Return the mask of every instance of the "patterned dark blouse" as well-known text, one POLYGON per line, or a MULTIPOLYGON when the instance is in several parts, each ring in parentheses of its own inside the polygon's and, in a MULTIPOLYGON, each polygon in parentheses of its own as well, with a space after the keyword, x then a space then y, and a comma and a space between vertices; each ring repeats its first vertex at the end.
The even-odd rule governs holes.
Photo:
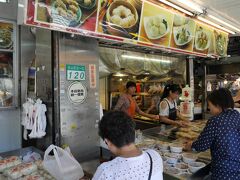
POLYGON ((210 148, 211 152, 212 159, 211 168, 212 175, 211 179, 216 180, 222 179, 233 180, 240 180, 240 113, 235 110, 230 109, 221 113, 220 115, 210 118, 206 126, 203 131, 195 142, 193 143, 192 148, 198 151, 204 151, 210 148))

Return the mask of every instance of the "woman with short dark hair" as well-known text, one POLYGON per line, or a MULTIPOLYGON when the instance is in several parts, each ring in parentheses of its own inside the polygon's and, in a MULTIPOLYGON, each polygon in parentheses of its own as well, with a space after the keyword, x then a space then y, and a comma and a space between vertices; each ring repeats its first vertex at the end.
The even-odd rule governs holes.
POLYGON ((114 179, 116 180, 125 179, 130 180, 128 179, 155 180, 163 180, 163 165, 161 157, 156 151, 150 150, 142 151, 136 147, 134 143, 135 139, 135 124, 133 120, 126 113, 119 111, 112 111, 104 115, 99 124, 99 134, 105 142, 112 153, 117 156, 116 158, 111 161, 101 164, 98 168, 92 180, 104 180, 108 179, 110 180, 114 179))
POLYGON ((240 180, 240 114, 234 109, 234 103, 230 91, 226 89, 220 89, 212 92, 207 98, 208 106, 213 117, 209 119, 203 131, 195 142, 191 143, 191 142, 186 145, 186 149, 192 149, 198 151, 205 151, 210 148, 212 157, 211 168, 211 179, 216 180, 223 179, 240 180))

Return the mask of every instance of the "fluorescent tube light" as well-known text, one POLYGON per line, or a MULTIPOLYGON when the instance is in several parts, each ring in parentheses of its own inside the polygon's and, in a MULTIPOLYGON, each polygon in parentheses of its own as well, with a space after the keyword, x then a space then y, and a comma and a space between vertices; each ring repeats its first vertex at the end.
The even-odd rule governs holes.
POLYGON ((179 2, 183 4, 196 11, 200 13, 203 13, 203 9, 201 7, 189 0, 176 0, 179 2))
POLYGON ((210 18, 215 20, 233 29, 239 32, 240 32, 240 29, 228 23, 227 23, 224 21, 214 16, 209 14, 208 17, 210 17, 210 18))
POLYGON ((234 34, 236 33, 232 31, 219 25, 208 20, 202 17, 199 17, 198 15, 197 19, 199 19, 199 20, 211 25, 222 30, 232 34, 234 34))
POLYGON ((189 11, 188 11, 183 8, 172 3, 166 0, 158 0, 161 2, 176 9, 182 12, 191 16, 195 15, 191 12, 189 11))
POLYGON ((0 0, 0 2, 5 3, 9 3, 9 0, 0 0))
POLYGON ((129 76, 127 74, 119 72, 115 73, 114 72, 113 76, 120 77, 124 77, 129 76))
POLYGON ((164 63, 171 63, 171 61, 170 60, 166 60, 153 58, 147 58, 139 56, 124 55, 122 55, 122 58, 132 59, 137 60, 148 61, 152 61, 164 63))

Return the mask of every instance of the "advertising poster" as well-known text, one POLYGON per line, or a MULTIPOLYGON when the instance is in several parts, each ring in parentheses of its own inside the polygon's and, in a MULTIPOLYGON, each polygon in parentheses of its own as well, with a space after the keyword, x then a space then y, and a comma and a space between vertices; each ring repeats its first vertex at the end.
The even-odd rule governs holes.
POLYGON ((221 31, 214 30, 213 35, 214 33, 214 53, 218 56, 226 56, 227 54, 227 47, 229 39, 228 38, 228 34, 221 31))
POLYGON ((168 47, 169 47, 171 35, 171 31, 173 23, 173 18, 174 14, 169 11, 164 9, 161 7, 149 2, 144 2, 143 10, 142 14, 140 31, 139 36, 139 41, 150 43, 157 45, 168 47))
POLYGON ((213 29, 208 26, 205 25, 201 23, 197 23, 196 28, 195 36, 194 41, 194 52, 196 52, 206 54, 214 54, 214 44, 213 29))
POLYGON ((142 0, 127 0, 129 1, 121 0, 100 0, 100 8, 98 18, 98 25, 97 32, 109 35, 117 36, 119 37, 133 39, 137 40, 138 36, 139 24, 141 16, 142 2, 142 0))
POLYGON ((60 29, 67 31, 76 31, 80 30, 95 31, 96 19, 98 6, 98 0, 28 0, 28 8, 27 17, 28 15, 27 22, 28 24, 37 25, 43 26, 47 28, 60 29))
POLYGON ((170 46, 173 48, 181 49, 192 52, 193 51, 193 47, 195 34, 195 30, 196 26, 195 21, 189 18, 182 15, 176 14, 174 16, 173 25, 171 33, 171 42, 170 46))
MULTIPOLYGON (((228 34, 198 21, 196 19, 185 16, 172 9, 162 5, 160 2, 151 0, 103 0, 27 0, 27 4, 25 24, 36 26, 53 30, 80 34, 86 36, 90 36, 128 43, 137 44, 154 48, 166 48, 177 52, 191 54, 199 56, 205 56, 209 54, 219 56, 226 56, 227 52, 228 34)), ((11 25, 4 23, 0 23, 0 49, 8 49, 12 48, 12 29, 11 25)))

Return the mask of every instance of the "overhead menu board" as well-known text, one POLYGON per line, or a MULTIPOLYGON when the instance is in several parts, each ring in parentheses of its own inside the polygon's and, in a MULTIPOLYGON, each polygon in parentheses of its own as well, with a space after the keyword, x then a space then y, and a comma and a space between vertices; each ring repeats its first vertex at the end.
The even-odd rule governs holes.
POLYGON ((221 31, 175 11, 165 6, 158 1, 152 0, 66 0, 28 0, 25 24, 67 32, 76 33, 88 36, 94 36, 100 38, 108 38, 114 40, 158 48, 165 48, 201 56, 205 56, 208 54, 220 56, 226 56, 228 40, 228 33, 221 31))
POLYGON ((94 32, 95 31, 97 11, 98 7, 98 0, 28 0, 27 9, 27 13, 26 24, 29 24, 47 28, 57 30, 69 32, 77 32, 85 30, 94 32))

